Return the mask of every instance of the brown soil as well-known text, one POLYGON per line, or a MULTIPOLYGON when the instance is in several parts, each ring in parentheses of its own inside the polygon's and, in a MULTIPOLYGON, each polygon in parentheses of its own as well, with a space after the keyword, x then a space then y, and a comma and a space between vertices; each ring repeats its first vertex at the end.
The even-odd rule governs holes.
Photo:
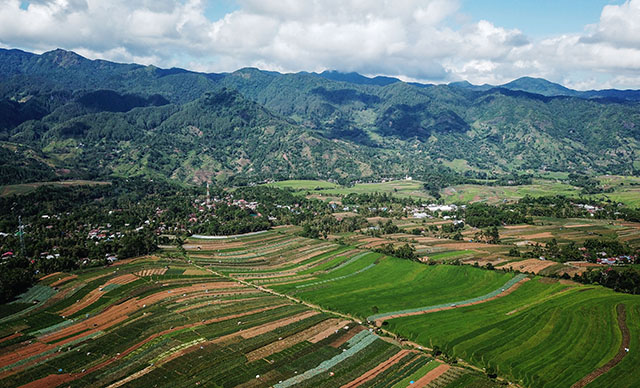
POLYGON ((522 229, 531 227, 531 225, 507 225, 509 226, 505 226, 504 228, 509 230, 514 229, 522 229))
POLYGON ((311 310, 294 316, 281 319, 270 323, 246 330, 243 330, 241 336, 245 339, 249 339, 274 330, 277 328, 285 326, 308 318, 319 314, 319 312, 311 310))
POLYGON ((56 287, 61 285, 65 283, 78 277, 77 275, 68 275, 70 276, 63 277, 59 279, 51 284, 50 283, 50 287, 56 287))
POLYGON ((331 327, 324 330, 312 337, 307 341, 314 344, 319 342, 327 338, 343 327, 350 323, 350 321, 344 320, 340 321, 336 319, 337 320, 331 320, 334 322, 331 327))
POLYGON ((528 235, 521 235, 516 237, 518 237, 522 239, 536 239, 549 238, 553 238, 553 236, 551 232, 539 232, 541 233, 537 233, 528 235))
POLYGON ((219 300, 211 300, 191 305, 182 308, 175 311, 175 313, 182 313, 196 309, 198 309, 210 305, 222 305, 226 304, 244 302, 253 300, 260 299, 259 297, 252 297, 248 298, 241 299, 219 300))
POLYGON ((530 280, 530 278, 524 278, 505 291, 495 296, 481 301, 454 306, 450 306, 429 310, 400 314, 386 316, 377 320, 375 322, 378 327, 381 327, 383 321, 396 318, 410 316, 426 314, 440 311, 444 311, 459 308, 485 303, 508 295, 516 290, 524 283, 530 280))
MULTIPOLYGON (((283 305, 267 307, 238 314, 217 318, 203 322, 199 322, 170 329, 157 333, 134 345, 118 355, 92 367, 81 373, 57 374, 48 376, 32 382, 22 387, 35 388, 45 388, 54 387, 77 379, 101 369, 117 360, 121 359, 140 347, 158 337, 173 332, 187 328, 218 322, 225 320, 232 319, 265 311, 283 306, 283 305)), ((150 366, 143 370, 132 375, 125 379, 110 386, 111 387, 117 387, 145 374, 152 370, 150 366)), ((169 357, 172 359, 177 357, 169 357)))
POLYGON ((336 339, 332 341, 329 345, 335 348, 337 348, 341 346, 356 335, 357 334, 363 330, 367 330, 364 326, 356 325, 358 326, 352 328, 345 333, 341 335, 336 339))
POLYGON ((501 266, 498 268, 505 269, 509 268, 513 270, 518 270, 521 272, 532 272, 536 274, 545 269, 558 263, 557 262, 535 259, 527 259, 521 261, 509 263, 501 266))
POLYGON ((617 354, 608 362, 603 366, 595 370, 571 386, 571 388, 581 388, 587 385, 616 366, 627 354, 625 348, 629 348, 630 342, 630 333, 626 323, 626 310, 624 304, 618 304, 616 308, 617 312, 618 325, 622 333, 622 342, 617 354))
POLYGON ((178 294, 190 292, 206 287, 212 289, 216 288, 240 286, 237 282, 217 282, 197 285, 174 289, 171 293, 159 292, 141 299, 130 299, 118 305, 111 306, 101 313, 53 333, 44 335, 39 338, 39 342, 34 342, 20 348, 9 354, 0 355, 0 367, 4 367, 15 363, 29 357, 36 356, 44 352, 73 341, 109 328, 114 326, 126 320, 131 314, 140 309, 145 305, 149 305, 178 294))
POLYGON ((72 315, 96 302, 100 297, 104 295, 104 291, 101 291, 100 289, 112 284, 118 284, 122 285, 127 284, 134 281, 138 279, 135 275, 131 274, 126 274, 109 280, 100 287, 89 292, 85 297, 78 301, 74 304, 63 310, 59 314, 62 316, 68 316, 72 315))
POLYGON ((423 388, 449 370, 451 366, 447 364, 442 364, 437 367, 429 372, 424 376, 415 382, 411 387, 414 388, 423 388))
POLYGON ((576 225, 566 225, 563 227, 568 228, 577 228, 584 227, 595 226, 591 224, 578 224, 576 225))
POLYGON ((5 341, 11 340, 18 337, 22 336, 23 334, 18 332, 8 336, 4 337, 0 339, 0 343, 1 343, 5 341))
POLYGON ((40 281, 48 279, 62 274, 62 272, 55 272, 50 274, 49 274, 40 278, 40 281))
POLYGON ((293 346, 314 336, 330 327, 333 327, 337 319, 331 319, 320 322, 319 324, 295 334, 264 346, 249 353, 246 356, 249 362, 268 357, 285 349, 293 346))
POLYGON ((344 385, 340 388, 355 388, 373 379, 381 373, 388 369, 397 363, 412 351, 404 349, 392 356, 387 360, 383 362, 374 368, 366 372, 362 375, 354 380, 344 385))
POLYGON ((153 269, 147 269, 137 272, 136 275, 142 277, 146 276, 159 275, 164 275, 168 269, 164 268, 155 268, 153 269))
MULTIPOLYGON (((235 338, 251 338, 286 325, 293 322, 288 321, 295 317, 291 317, 279 320, 280 324, 276 326, 276 322, 272 322, 259 326, 222 336, 212 340, 197 344, 185 349, 182 349, 157 363, 142 370, 120 381, 109 386, 108 388, 115 388, 121 386, 150 372, 154 369, 170 361, 197 350, 202 347, 218 343, 222 343, 235 338)), ((296 317, 302 316, 310 312, 300 314, 296 317)))

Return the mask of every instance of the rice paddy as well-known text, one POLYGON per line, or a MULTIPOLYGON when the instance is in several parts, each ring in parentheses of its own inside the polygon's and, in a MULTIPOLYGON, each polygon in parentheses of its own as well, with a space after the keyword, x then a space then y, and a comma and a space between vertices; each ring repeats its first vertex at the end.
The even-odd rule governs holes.
MULTIPOLYGON (((490 271, 467 265, 428 265, 371 252, 355 236, 349 245, 303 238, 284 229, 224 240, 190 239, 185 242, 186 257, 174 252, 131 260, 107 267, 50 275, 10 305, 3 306, 0 324, 0 386, 56 387, 63 386, 145 387, 149 386, 278 387, 494 387, 498 384, 478 370, 490 367, 507 380, 521 387, 569 387, 604 367, 588 386, 637 386, 639 377, 626 371, 638 362, 640 297, 615 293, 604 288, 500 271, 490 271), (630 351, 608 368, 627 340, 630 351), (434 357, 433 348, 441 349, 446 357, 434 357), (451 363, 459 358, 469 363, 451 363), (623 304, 624 322, 619 316, 623 304)), ((436 251, 445 259, 452 259, 487 248, 479 246, 436 251)), ((449 241, 424 242, 426 247, 438 249, 449 241)), ((519 235, 538 232, 514 228, 519 235)), ((572 231, 593 227, 576 224, 572 231)), ((393 235, 381 238, 398 242, 393 235)))

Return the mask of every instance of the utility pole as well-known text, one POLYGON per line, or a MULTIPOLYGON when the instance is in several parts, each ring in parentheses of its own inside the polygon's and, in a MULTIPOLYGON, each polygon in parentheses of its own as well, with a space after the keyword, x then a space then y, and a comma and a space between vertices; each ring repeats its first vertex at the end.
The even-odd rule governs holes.
POLYGON ((24 227, 21 220, 21 216, 18 217, 19 222, 19 226, 18 235, 20 239, 21 248, 21 252, 23 257, 26 257, 26 252, 24 240, 23 234, 24 236, 24 227))

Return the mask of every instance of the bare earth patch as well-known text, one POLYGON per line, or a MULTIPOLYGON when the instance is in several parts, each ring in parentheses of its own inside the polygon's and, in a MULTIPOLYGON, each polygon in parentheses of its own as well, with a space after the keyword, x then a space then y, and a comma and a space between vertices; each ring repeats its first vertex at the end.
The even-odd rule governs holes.
POLYGON ((366 372, 362 375, 354 380, 344 385, 340 388, 355 388, 373 379, 377 376, 397 363, 412 351, 404 349, 392 356, 387 360, 383 362, 374 368, 366 372))
POLYGON ((537 274, 544 269, 557 264, 556 262, 544 260, 534 259, 528 259, 520 261, 509 263, 501 266, 498 268, 505 269, 509 268, 513 270, 517 270, 521 272, 531 272, 537 274))
POLYGON ((423 388, 430 384, 433 381, 442 375, 449 370, 451 366, 447 364, 442 364, 437 367, 429 372, 424 376, 415 382, 411 387, 414 388, 423 388))

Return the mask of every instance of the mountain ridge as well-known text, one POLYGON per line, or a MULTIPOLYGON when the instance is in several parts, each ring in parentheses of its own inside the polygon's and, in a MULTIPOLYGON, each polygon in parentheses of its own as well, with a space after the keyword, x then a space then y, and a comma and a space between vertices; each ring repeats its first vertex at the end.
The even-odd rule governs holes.
POLYGON ((165 69, 149 66, 89 60, 69 51, 57 50, 40 55, 0 49, 0 133, 0 146, 12 148, 17 144, 41 155, 37 161, 0 154, 0 165, 9 173, 10 183, 21 182, 43 159, 58 176, 104 177, 110 174, 162 176, 188 182, 216 180, 248 183, 267 179, 318 178, 348 182, 408 175, 434 180, 482 177, 484 173, 509 174, 545 170, 592 173, 613 173, 636 174, 640 168, 640 104, 622 91, 603 91, 607 97, 576 95, 547 96, 522 89, 533 89, 537 92, 571 90, 545 80, 526 78, 505 87, 475 86, 465 82, 446 85, 418 85, 397 80, 369 78, 355 73, 277 73, 247 67, 230 73, 199 73, 177 68, 165 69), (221 105, 203 103, 212 100, 226 101, 221 105), (463 169, 448 167, 462 163, 463 169))

